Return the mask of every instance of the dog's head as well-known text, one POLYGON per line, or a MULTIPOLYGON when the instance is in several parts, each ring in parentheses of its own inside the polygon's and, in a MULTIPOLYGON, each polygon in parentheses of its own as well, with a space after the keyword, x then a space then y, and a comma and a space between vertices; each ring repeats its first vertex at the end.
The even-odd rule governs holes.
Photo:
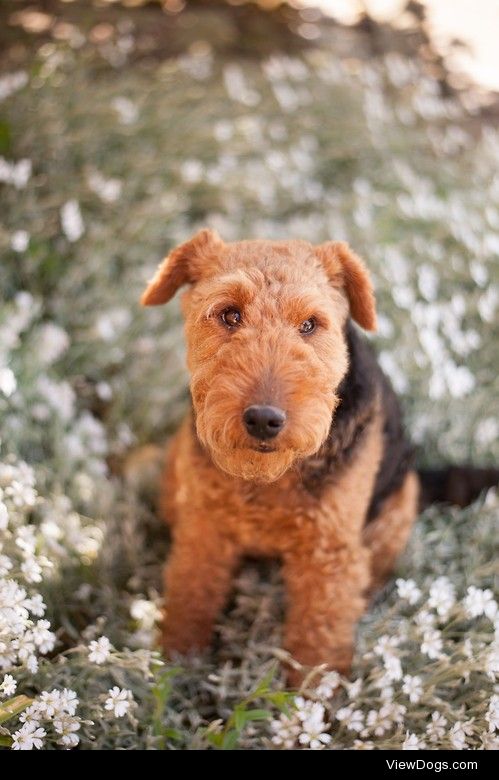
POLYGON ((204 229, 187 242, 170 252, 141 297, 144 305, 165 304, 181 286, 190 285, 182 298, 193 404, 198 436, 220 469, 238 477, 261 482, 275 481, 295 462, 316 453, 327 436, 338 400, 336 392, 348 366, 344 325, 349 315, 368 331, 376 328, 375 304, 371 282, 363 262, 342 242, 329 242, 316 246, 299 240, 277 242, 259 240, 225 243, 212 231, 204 229))

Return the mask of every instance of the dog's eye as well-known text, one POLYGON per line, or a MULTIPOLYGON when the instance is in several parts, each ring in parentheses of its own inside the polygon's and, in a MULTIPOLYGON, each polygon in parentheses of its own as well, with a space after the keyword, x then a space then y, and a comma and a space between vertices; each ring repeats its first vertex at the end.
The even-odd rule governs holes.
POLYGON ((241 324, 241 312, 237 309, 232 307, 225 310, 221 313, 220 317, 224 325, 229 328, 234 328, 241 324))
POLYGON ((313 318, 309 318, 302 323, 299 328, 300 334, 304 335, 308 335, 313 332, 316 328, 316 320, 313 318))

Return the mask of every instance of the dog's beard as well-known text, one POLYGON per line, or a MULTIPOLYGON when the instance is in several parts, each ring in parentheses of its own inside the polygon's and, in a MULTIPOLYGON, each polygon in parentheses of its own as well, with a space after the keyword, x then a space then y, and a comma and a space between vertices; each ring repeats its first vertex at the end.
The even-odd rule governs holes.
POLYGON ((210 449, 210 454, 217 467, 232 476, 248 481, 253 481, 259 483, 270 483, 279 479, 292 465, 296 458, 296 453, 291 450, 283 450, 263 453, 247 448, 241 448, 229 452, 210 449))

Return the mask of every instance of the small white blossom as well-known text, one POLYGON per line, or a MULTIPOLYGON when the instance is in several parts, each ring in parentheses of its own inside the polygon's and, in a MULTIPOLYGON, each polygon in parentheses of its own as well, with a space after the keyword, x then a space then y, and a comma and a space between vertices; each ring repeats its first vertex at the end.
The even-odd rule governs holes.
POLYGON ((71 748, 76 747, 79 742, 79 737, 76 733, 80 728, 80 724, 78 720, 68 715, 62 717, 54 720, 54 730, 61 736, 59 743, 66 747, 71 748))
POLYGON ((457 722, 452 728, 450 732, 450 737, 453 747, 457 750, 465 750, 468 746, 467 739, 473 732, 472 720, 465 722, 457 722))
POLYGON ((272 720, 270 726, 273 733, 271 739, 276 746, 281 746, 285 749, 292 749, 295 745, 301 730, 300 723, 294 714, 290 716, 282 713, 278 719, 272 720))
POLYGON ((431 718, 431 721, 425 730, 430 742, 435 743, 442 739, 446 733, 447 720, 442 714, 437 711, 433 711, 431 718))
POLYGON ((491 589, 480 589, 470 585, 467 590, 467 595, 463 600, 463 604, 467 617, 474 618, 484 615, 492 620, 497 613, 498 606, 491 589))
POLYGON ((41 362, 46 365, 50 365, 58 360, 65 352, 68 348, 70 343, 68 334, 65 330, 55 323, 49 322, 41 326, 38 331, 36 343, 36 355, 41 362))
POLYGON ((11 184, 17 189, 24 189, 26 186, 31 176, 32 170, 32 162, 28 159, 22 159, 15 163, 10 163, 2 157, 0 157, 0 182, 11 184))
POLYGON ((31 724, 24 724, 21 728, 12 735, 13 739, 12 746, 12 750, 32 750, 33 748, 40 749, 43 745, 43 740, 47 734, 41 726, 36 728, 31 724))
POLYGON ((7 508, 4 502, 0 498, 0 531, 5 531, 8 526, 9 516, 7 508))
POLYGON ((455 591, 454 587, 450 581, 446 576, 441 576, 434 581, 430 587, 428 605, 435 610, 440 617, 446 618, 455 603, 455 591))
POLYGON ((352 731, 361 732, 364 727, 364 715, 362 711, 351 706, 341 708, 337 711, 335 716, 337 720, 345 725, 347 729, 352 731))
POLYGON ((17 683, 14 677, 9 674, 5 674, 0 685, 0 695, 5 697, 9 697, 13 696, 15 692, 17 687, 17 683))
POLYGON ((340 675, 334 671, 324 675, 316 689, 317 696, 322 699, 328 699, 332 697, 338 687, 340 680, 340 675))
POLYGON ((89 660, 93 663, 100 665, 106 662, 109 658, 112 647, 108 637, 103 636, 96 640, 91 641, 89 645, 89 660))
POLYGON ((400 578, 396 580, 396 585, 398 594, 402 599, 407 600, 409 604, 414 605, 419 601, 422 595, 414 580, 410 579, 406 580, 400 578))
POLYGON ((29 243, 30 237, 29 233, 25 230, 17 230, 12 234, 11 239, 11 247, 15 252, 20 253, 25 252, 28 247, 29 243))
POLYGON ((406 731, 406 737, 403 744, 402 749, 405 750, 424 750, 426 747, 425 742, 421 740, 414 734, 406 731))
POLYGON ((85 228, 79 204, 77 200, 71 199, 62 206, 60 214, 62 229, 69 242, 76 242, 81 238, 85 230, 85 228))
POLYGON ((54 633, 50 631, 50 623, 46 620, 38 620, 33 628, 31 632, 33 639, 41 654, 45 654, 52 651, 55 645, 56 637, 54 633))
POLYGON ((499 694, 494 694, 491 698, 487 712, 485 716, 485 719, 489 725, 489 732, 499 731, 499 694))
POLYGON ((400 659, 394 656, 386 656, 383 660, 386 671, 386 675, 390 680, 395 681, 402 679, 403 673, 401 664, 400 659))
POLYGON ((423 695, 423 690, 421 678, 418 676, 405 675, 403 679, 402 691, 407 695, 412 703, 418 703, 423 695))
POLYGON ((435 629, 430 629, 424 632, 423 639, 421 646, 421 652, 426 655, 431 659, 435 660, 442 657, 443 640, 442 639, 441 632, 435 629))
POLYGON ((20 714, 19 719, 21 723, 29 724, 36 728, 40 725, 40 721, 44 716, 44 714, 40 708, 39 703, 36 701, 20 714))
POLYGON ((23 574, 26 581, 30 583, 38 583, 42 581, 42 570, 40 566, 34 558, 29 558, 21 564, 21 570, 23 574))
POLYGON ((393 657, 395 650, 400 643, 400 637, 384 635, 379 638, 374 646, 373 651, 375 654, 383 658, 388 657, 393 657))
POLYGON ((0 367, 0 391, 4 396, 8 398, 16 391, 17 387, 17 383, 16 378, 13 372, 9 367, 0 367))
POLYGON ((133 124, 137 119, 139 114, 138 109, 134 103, 128 98, 119 96, 113 99, 111 103, 112 108, 115 110, 119 117, 120 122, 125 125, 133 124))
POLYGON ((132 617, 140 623, 142 628, 148 629, 152 629, 161 617, 161 611, 154 602, 144 599, 135 599, 130 606, 130 613, 132 617))
POLYGON ((50 718, 61 712, 61 700, 60 693, 58 690, 54 689, 50 691, 43 691, 38 700, 38 708, 41 713, 50 718))
POLYGON ((131 691, 114 686, 113 688, 108 691, 108 697, 105 702, 105 710, 112 711, 115 717, 123 717, 129 711, 131 703, 133 699, 131 691))

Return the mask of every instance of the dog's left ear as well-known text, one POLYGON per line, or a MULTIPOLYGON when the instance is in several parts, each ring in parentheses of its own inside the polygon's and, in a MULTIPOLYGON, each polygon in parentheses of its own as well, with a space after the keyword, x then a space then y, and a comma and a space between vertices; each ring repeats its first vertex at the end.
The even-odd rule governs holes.
POLYGON ((172 250, 159 266, 153 278, 149 283, 141 297, 141 303, 146 306, 163 304, 169 301, 180 287, 196 281, 202 276, 203 271, 217 247, 224 243, 215 231, 208 229, 203 229, 196 234, 188 241, 172 250))
POLYGON ((329 241, 316 247, 316 252, 324 267, 332 284, 344 289, 349 302, 351 316, 361 327, 368 331, 374 331, 376 327, 376 309, 374 291, 369 273, 364 263, 349 247, 345 242, 339 242, 329 241))

